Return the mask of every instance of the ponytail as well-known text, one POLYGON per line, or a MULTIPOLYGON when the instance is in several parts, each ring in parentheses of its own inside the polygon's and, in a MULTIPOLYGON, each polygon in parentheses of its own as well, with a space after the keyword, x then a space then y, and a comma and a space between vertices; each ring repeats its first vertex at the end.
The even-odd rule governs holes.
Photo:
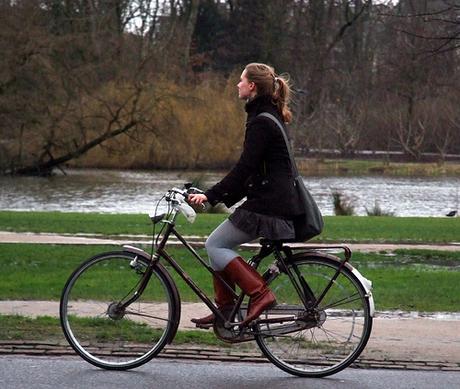
POLYGON ((289 105, 291 93, 291 90, 288 79, 282 76, 276 76, 275 79, 275 89, 273 95, 273 99, 276 104, 281 115, 285 123, 290 123, 292 119, 292 113, 288 105, 289 105))
POLYGON ((274 68, 268 65, 259 63, 252 63, 247 65, 245 69, 248 80, 255 83, 257 88, 257 95, 271 95, 273 102, 277 107, 280 115, 285 123, 289 123, 292 119, 292 113, 289 107, 291 91, 289 83, 288 77, 284 75, 278 77, 275 73, 274 68))

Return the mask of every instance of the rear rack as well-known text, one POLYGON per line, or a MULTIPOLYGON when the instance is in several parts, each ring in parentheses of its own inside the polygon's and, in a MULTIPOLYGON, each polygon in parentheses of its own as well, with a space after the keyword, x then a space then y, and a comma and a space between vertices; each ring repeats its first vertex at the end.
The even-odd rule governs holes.
POLYGON ((261 239, 259 242, 261 246, 261 252, 265 253, 268 252, 272 252, 275 248, 281 251, 291 254, 295 251, 301 250, 322 251, 340 250, 343 251, 345 259, 344 262, 348 262, 351 258, 352 252, 349 246, 342 244, 320 245, 301 243, 293 242, 277 241, 265 239, 261 239))

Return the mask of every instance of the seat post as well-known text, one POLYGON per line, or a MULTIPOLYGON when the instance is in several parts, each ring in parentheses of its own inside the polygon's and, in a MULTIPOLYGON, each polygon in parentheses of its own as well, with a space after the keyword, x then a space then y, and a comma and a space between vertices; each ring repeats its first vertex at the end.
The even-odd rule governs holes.
POLYGON ((261 246, 259 252, 252 257, 249 262, 255 268, 257 268, 260 263, 263 259, 271 254, 274 250, 273 241, 272 241, 265 239, 260 239, 259 243, 261 246))

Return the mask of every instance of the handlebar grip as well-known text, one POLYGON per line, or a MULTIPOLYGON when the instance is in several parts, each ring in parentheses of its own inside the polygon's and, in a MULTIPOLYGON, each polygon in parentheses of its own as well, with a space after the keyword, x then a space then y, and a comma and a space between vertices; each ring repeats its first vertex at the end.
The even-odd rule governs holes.
POLYGON ((204 194, 204 191, 198 188, 194 187, 191 187, 187 189, 188 194, 204 194))

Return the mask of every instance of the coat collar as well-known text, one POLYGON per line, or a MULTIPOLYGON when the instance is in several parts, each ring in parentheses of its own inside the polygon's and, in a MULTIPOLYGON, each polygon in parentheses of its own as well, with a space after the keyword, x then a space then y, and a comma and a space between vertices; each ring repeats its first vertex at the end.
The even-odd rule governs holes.
POLYGON ((257 96, 253 99, 247 102, 245 106, 246 111, 249 119, 250 119, 262 112, 273 112, 273 110, 277 111, 276 105, 274 104, 270 95, 263 95, 261 96, 257 96))

